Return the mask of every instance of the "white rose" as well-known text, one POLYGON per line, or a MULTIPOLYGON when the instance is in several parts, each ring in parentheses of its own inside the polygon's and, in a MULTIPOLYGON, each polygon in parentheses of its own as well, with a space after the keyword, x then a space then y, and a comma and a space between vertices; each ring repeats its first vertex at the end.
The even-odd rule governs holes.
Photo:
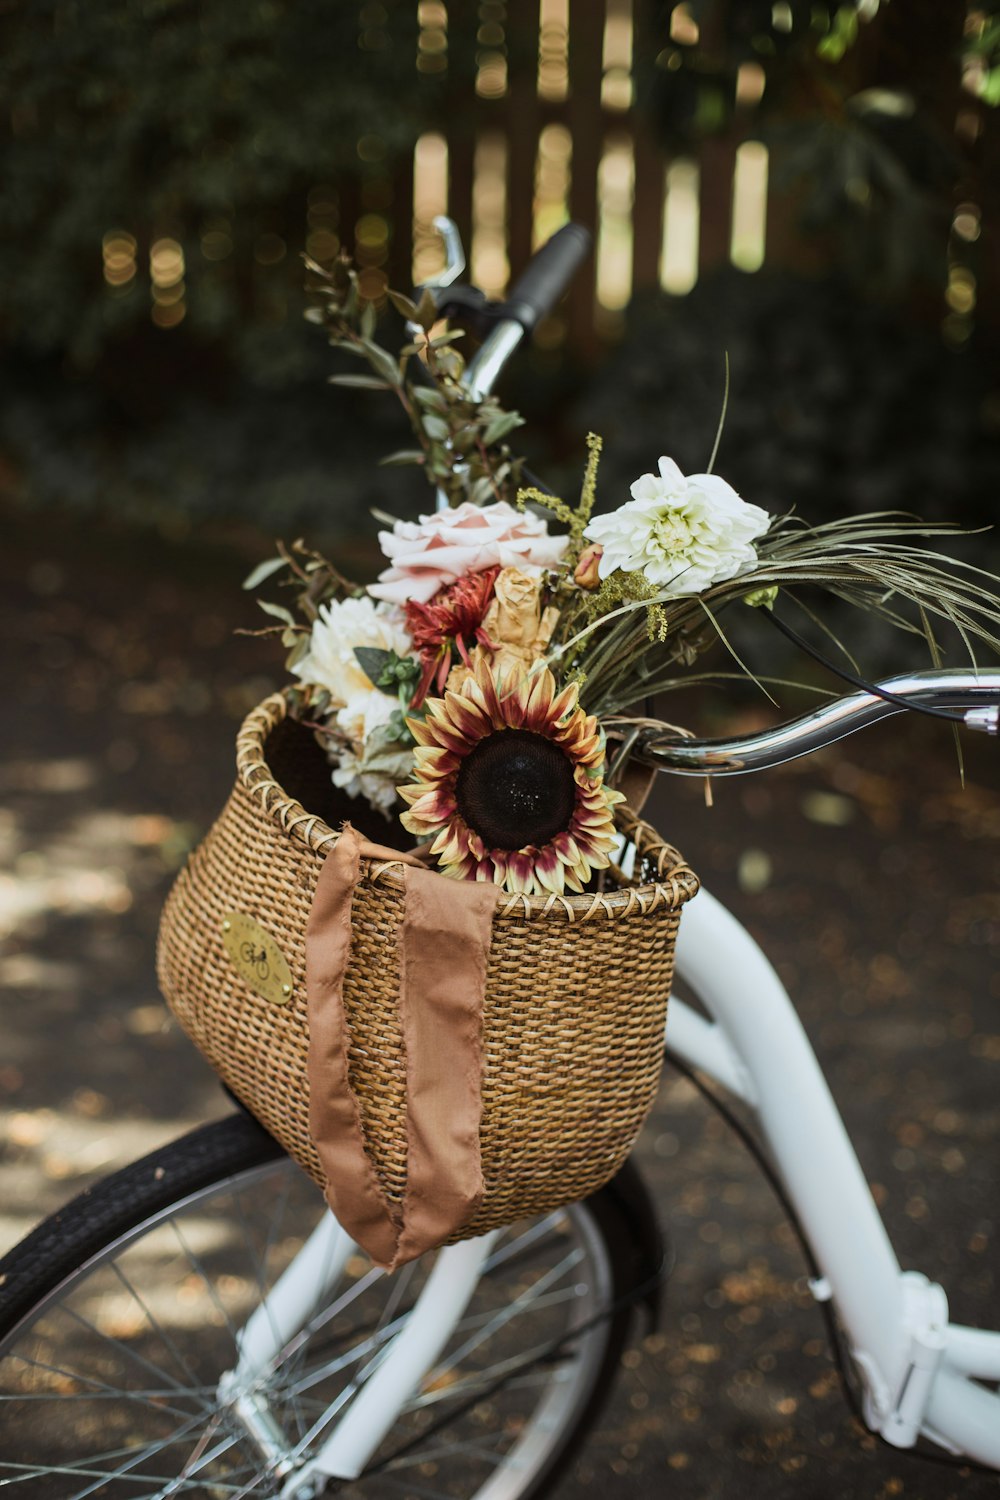
POLYGON ((633 498, 614 512, 593 518, 583 534, 604 547, 598 570, 602 580, 616 570, 641 571, 646 579, 669 597, 683 597, 701 592, 713 584, 746 572, 754 566, 757 554, 752 542, 766 531, 772 518, 762 509, 743 500, 728 483, 715 475, 700 474, 685 476, 672 459, 659 458, 659 476, 647 473, 629 487, 633 498))
MULTIPOLYGON (((375 604, 368 596, 335 601, 320 607, 319 617, 313 624, 308 652, 292 669, 303 682, 328 689, 333 708, 341 708, 360 695, 372 695, 372 684, 360 666, 354 653, 356 647, 371 647, 394 652, 403 657, 413 654, 412 641, 396 610, 375 604)), ((386 698, 391 708, 393 700, 386 698)))
POLYGON ((390 817, 397 799, 395 778, 381 774, 363 772, 361 768, 364 763, 348 750, 343 756, 338 767, 332 771, 332 782, 353 798, 363 797, 375 809, 390 817))
POLYGON ((443 587, 466 575, 495 566, 515 567, 535 575, 560 563, 569 541, 565 536, 549 536, 545 520, 527 512, 521 513, 505 501, 481 507, 468 502, 421 518, 418 523, 397 522, 391 532, 379 532, 381 548, 392 564, 368 590, 374 597, 402 604, 410 601, 427 602, 443 587))
POLYGON ((353 797, 363 796, 373 807, 389 816, 396 800, 396 786, 413 772, 413 747, 396 742, 383 743, 384 738, 375 733, 387 724, 398 704, 397 700, 377 690, 354 696, 336 715, 334 721, 337 730, 348 743, 329 750, 337 761, 332 773, 333 783, 353 797))
POLYGON ((375 729, 387 723, 395 709, 400 706, 397 699, 377 689, 372 689, 371 684, 367 682, 367 688, 356 694, 335 714, 334 723, 339 733, 355 747, 360 748, 375 729))

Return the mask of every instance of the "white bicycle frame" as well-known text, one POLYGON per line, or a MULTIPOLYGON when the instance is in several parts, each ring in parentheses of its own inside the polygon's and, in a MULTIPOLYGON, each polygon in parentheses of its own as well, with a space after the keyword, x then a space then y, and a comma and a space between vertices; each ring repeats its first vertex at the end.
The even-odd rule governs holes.
MULTIPOLYGON (((798 1215, 822 1275, 811 1287, 816 1300, 833 1301, 862 1383, 867 1425, 897 1447, 912 1447, 922 1434, 950 1452, 1000 1468, 1000 1395, 975 1382, 1000 1380, 1000 1333, 951 1325, 945 1292, 919 1272, 901 1269, 824 1076, 787 992, 761 949, 733 915, 703 889, 685 908, 676 953, 676 975, 700 1000, 704 1015, 676 996, 670 1003, 665 1049, 723 1087, 748 1107, 798 1215)), ((327 1478, 358 1478, 443 1351, 488 1263, 494 1234, 443 1249, 413 1311, 392 1338, 376 1350, 359 1379, 314 1425, 313 1434, 329 1429, 324 1443, 304 1467, 289 1452, 260 1394, 272 1365, 319 1309, 335 1314, 337 1282, 355 1245, 328 1214, 243 1330, 237 1367, 220 1382, 220 1396, 230 1404, 285 1484, 282 1500, 309 1500, 327 1478)), ((470 365, 466 382, 471 395, 485 394, 524 335, 520 323, 500 322, 470 365)), ((445 239, 449 263, 438 284, 451 282, 464 265, 460 241, 450 220, 435 220, 445 239)))
MULTIPOLYGON (((767 957, 735 917, 704 890, 684 909, 676 957, 677 980, 697 996, 705 1015, 677 997, 671 999, 665 1048, 740 1099, 752 1114, 795 1208, 823 1275, 811 1288, 817 1300, 833 1300, 863 1386, 867 1425, 898 1447, 910 1447, 923 1434, 949 1451, 1000 1468, 1000 1396, 975 1381, 1000 1381, 1000 1333, 949 1325, 945 1291, 917 1271, 902 1272, 839 1113, 791 1000, 767 957)), ((357 1478, 443 1351, 489 1258, 493 1235, 444 1248, 411 1316, 374 1357, 355 1393, 328 1410, 318 1427, 330 1425, 326 1440, 308 1465, 295 1467, 256 1392, 273 1363, 315 1312, 336 1303, 336 1284, 354 1244, 328 1215, 241 1333, 239 1362, 219 1389, 286 1481, 283 1497, 304 1500, 326 1478, 357 1478)))

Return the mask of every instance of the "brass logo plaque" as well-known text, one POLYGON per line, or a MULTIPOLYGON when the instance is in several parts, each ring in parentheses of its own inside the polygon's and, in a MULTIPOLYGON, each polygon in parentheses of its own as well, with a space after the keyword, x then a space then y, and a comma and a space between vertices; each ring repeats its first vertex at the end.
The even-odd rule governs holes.
POLYGON ((250 989, 270 1003, 284 1005, 292 998, 293 986, 289 966, 273 938, 250 916, 238 911, 225 914, 222 925, 223 941, 233 965, 250 989))

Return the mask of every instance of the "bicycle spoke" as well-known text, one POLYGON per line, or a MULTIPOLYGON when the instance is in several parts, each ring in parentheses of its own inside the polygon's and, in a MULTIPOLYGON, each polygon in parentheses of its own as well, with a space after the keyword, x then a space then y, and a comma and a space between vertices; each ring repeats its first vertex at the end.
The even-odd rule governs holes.
MULTIPOLYGON (((399 1275, 399 1285, 394 1288, 373 1333, 367 1342, 368 1346, 378 1343, 382 1345, 364 1367, 356 1373, 323 1414, 306 1432, 293 1450, 293 1455, 297 1457, 304 1453, 309 1444, 323 1431, 370 1377, 384 1358, 393 1332, 400 1320, 388 1321, 402 1299, 415 1271, 415 1263, 411 1262, 399 1275)), ((354 1363, 364 1355, 352 1351, 354 1363)))
POLYGON ((275 1368, 281 1366, 289 1356, 295 1353, 306 1344, 313 1335, 343 1313, 386 1274, 379 1268, 373 1267, 334 1303, 315 1316, 305 1326, 282 1350, 275 1362, 275 1368))
POLYGON ((564 1217, 561 1211, 557 1211, 537 1221, 521 1232, 515 1238, 500 1241, 483 1264, 482 1273, 484 1277, 508 1263, 516 1255, 522 1254, 545 1238, 564 1217))
MULTIPOLYGON (((63 1274, 14 1348, 0 1338, 10 1377, 0 1396, 0 1420, 15 1439, 0 1462, 0 1494, 49 1500, 271 1500, 281 1485, 236 1408, 219 1403, 218 1389, 248 1319, 255 1316, 266 1354, 273 1350, 284 1314, 274 1291, 327 1211, 306 1178, 289 1162, 269 1161, 194 1191, 124 1234, 116 1218, 107 1253, 63 1274)), ((375 1500, 476 1500, 511 1461, 511 1481, 501 1480, 497 1499, 516 1500, 579 1410, 578 1375, 594 1376, 603 1356, 600 1339, 562 1354, 568 1326, 593 1314, 595 1273, 577 1263, 602 1243, 583 1211, 573 1210, 523 1227, 495 1246, 471 1301, 455 1321, 439 1367, 401 1408, 377 1463, 362 1476, 358 1493, 375 1500)), ((246 1389, 276 1425, 276 1439, 300 1459, 311 1458, 388 1355, 425 1291, 427 1267, 415 1262, 395 1277, 352 1257, 332 1283, 329 1261, 303 1295, 313 1313, 268 1363, 256 1367, 246 1389)), ((318 1260, 354 1249, 333 1233, 318 1260)))
MULTIPOLYGON (((288 1388, 290 1395, 298 1395, 356 1363, 370 1354, 376 1348, 377 1342, 376 1335, 372 1334, 360 1343, 356 1343, 344 1354, 327 1362, 306 1374, 293 1386, 288 1388)), ((382 1330, 381 1341, 383 1346, 399 1331, 406 1320, 402 1317, 382 1330)))
POLYGON ((197 1275, 199 1275, 204 1283, 210 1299, 218 1310, 229 1332, 233 1344, 234 1352, 238 1356, 238 1336, 227 1311, 216 1292, 212 1282, 198 1257, 194 1255, 185 1241, 175 1216, 171 1214, 169 1222, 183 1250, 197 1275))
POLYGON ((230 1450, 241 1439, 236 1435, 228 1435, 206 1453, 200 1442, 195 1452, 190 1456, 181 1474, 167 1483, 166 1488, 151 1500, 164 1500, 168 1496, 176 1493, 217 1458, 230 1450))
MULTIPOLYGON (((71 1469, 49 1463, 43 1468, 10 1464, 4 1464, 5 1468, 18 1471, 19 1477, 0 1481, 0 1487, 14 1483, 21 1483, 26 1479, 45 1478, 55 1475, 66 1475, 70 1477, 99 1477, 102 1483, 109 1477, 120 1477, 134 1484, 154 1483, 168 1485, 175 1482, 169 1476, 128 1474, 105 1476, 99 1475, 94 1471, 83 1471, 75 1468, 71 1469)), ((221 1478, 211 1478, 212 1490, 228 1493, 232 1490, 229 1500, 240 1500, 241 1496, 248 1494, 267 1476, 259 1473, 250 1486, 242 1486, 237 1490, 234 1483, 221 1478)))
POLYGON ((189 1457, 182 1472, 177 1481, 171 1481, 165 1490, 160 1492, 162 1496, 175 1492, 180 1480, 191 1472, 191 1465, 200 1458, 221 1420, 221 1413, 216 1413, 198 1441, 193 1452, 189 1457))
MULTIPOLYGON (((142 1452, 132 1451, 131 1461, 114 1469, 99 1471, 91 1469, 89 1465, 97 1460, 87 1459, 87 1468, 72 1465, 56 1466, 55 1472, 83 1478, 94 1477, 95 1482, 74 1494, 67 1500, 85 1500, 106 1482, 122 1478, 129 1478, 130 1482, 147 1481, 153 1477, 155 1482, 161 1482, 159 1477, 145 1475, 133 1476, 131 1472, 139 1464, 163 1452, 186 1435, 186 1431, 201 1418, 200 1414, 191 1418, 186 1428, 180 1428, 163 1440, 146 1446, 142 1452)), ((54 1468, 49 1464, 46 1469, 35 1468, 34 1476, 43 1476, 54 1468)), ((168 1482, 170 1478, 162 1478, 162 1482, 168 1482)))
MULTIPOLYGON (((279 1345, 279 1333, 273 1317, 269 1293, 271 1289, 265 1278, 265 1264, 258 1255, 253 1243, 253 1238, 241 1194, 233 1193, 240 1221, 244 1228, 246 1249, 255 1274, 261 1304, 265 1311, 275 1345, 279 1345)), ((274 1225, 269 1225, 264 1254, 265 1258, 271 1245, 271 1236, 275 1231, 274 1225)), ((290 1186, 289 1182, 285 1186, 284 1197, 286 1201, 290 1186)), ((237 1336, 237 1348, 239 1348, 239 1341, 237 1336)), ((283 1213, 283 1205, 279 1212, 283 1213)))
MULTIPOLYGON (((80 1464, 66 1464, 59 1472, 77 1475, 81 1477, 92 1477, 99 1472, 94 1466, 109 1463, 126 1456, 135 1456, 136 1450, 134 1444, 113 1449, 100 1453, 88 1454, 84 1467, 80 1464)), ((183 1438, 186 1434, 186 1429, 176 1429, 175 1437, 183 1438)), ((44 1475, 49 1469, 35 1469, 35 1476, 44 1475)), ((0 1459, 0 1470, 8 1466, 0 1459)), ((169 1439, 164 1441, 166 1446, 170 1445, 169 1439)), ((20 1469, 22 1466, 14 1464, 13 1467, 20 1469)))
POLYGON ((446 1374, 493 1333, 533 1305, 535 1299, 542 1291, 577 1265, 582 1257, 582 1250, 571 1253, 537 1281, 532 1287, 494 1317, 478 1334, 461 1345, 443 1364, 436 1366, 429 1376, 430 1383, 446 1374))
POLYGON ((186 1395, 191 1393, 161 1368, 131 1348, 124 1342, 105 1333, 82 1314, 73 1308, 66 1306, 61 1309, 66 1316, 70 1317, 110 1347, 119 1350, 136 1364, 156 1375, 163 1377, 175 1394, 186 1395))
POLYGON ((251 1483, 244 1486, 230 1496, 228 1500, 243 1500, 244 1497, 252 1493, 265 1479, 271 1477, 262 1472, 258 1472, 257 1477, 253 1479, 251 1483))
MULTIPOLYGON (((50 1392, 19 1394, 0 1394, 0 1403, 17 1403, 18 1405, 45 1401, 62 1403, 121 1400, 126 1394, 132 1399, 141 1400, 159 1410, 180 1414, 176 1410, 163 1404, 166 1398, 173 1393, 169 1387, 161 1390, 132 1391, 128 1393, 115 1389, 101 1390, 85 1393, 50 1392)), ((211 1398, 215 1392, 215 1386, 192 1386, 187 1389, 187 1393, 211 1398)), ((40 1365, 24 1356, 14 1354, 6 1357, 19 1359, 47 1370, 55 1367, 40 1365)), ((69 1378, 83 1380, 87 1377, 75 1375, 69 1378)))
POLYGON ((491 1444, 486 1443, 481 1439, 472 1439, 462 1442, 444 1444, 437 1448, 422 1449, 417 1453, 405 1456, 387 1465, 383 1472, 387 1474, 406 1467, 419 1466, 437 1462, 442 1458, 451 1457, 458 1453, 473 1454, 493 1460, 496 1456, 498 1446, 502 1443, 507 1435, 501 1432, 494 1434, 491 1444))
MULTIPOLYGON (((91 1385, 108 1398, 124 1399, 181 1417, 187 1418, 191 1413, 161 1403, 142 1391, 130 1391, 116 1388, 94 1378, 40 1361, 15 1350, 8 1357, 50 1374, 91 1385)), ((89 1397, 73 1392, 66 1396, 54 1391, 50 1396, 40 1395, 29 1399, 74 1400, 86 1401, 89 1397)), ((12 1395, 2 1399, 16 1401, 30 1398, 12 1395)), ((171 1387, 171 1393, 176 1392, 176 1387, 171 1387)))
POLYGON ((465 1400, 474 1395, 493 1391, 500 1381, 506 1391, 528 1388, 533 1385, 547 1384, 551 1379, 551 1369, 547 1368, 514 1380, 505 1380, 506 1371, 515 1371, 541 1353, 541 1349, 513 1356, 507 1360, 491 1366, 473 1378, 463 1381, 458 1381, 442 1389, 421 1394, 411 1399, 401 1410, 408 1413, 423 1410, 450 1400, 465 1400))
POLYGON ((191 1384, 196 1378, 194 1372, 190 1367, 166 1332, 161 1326, 146 1303, 135 1290, 116 1257, 111 1263, 111 1268, 123 1285, 139 1306, 147 1321, 157 1334, 176 1361, 187 1381, 186 1390, 191 1391, 191 1384))

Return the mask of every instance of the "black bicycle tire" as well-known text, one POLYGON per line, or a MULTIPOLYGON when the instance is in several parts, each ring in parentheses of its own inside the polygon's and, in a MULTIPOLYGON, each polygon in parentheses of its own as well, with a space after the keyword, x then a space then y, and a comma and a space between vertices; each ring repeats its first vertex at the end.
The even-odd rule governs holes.
POLYGON ((140 1221, 216 1180, 223 1169, 230 1173, 282 1156, 284 1150, 250 1115, 234 1114, 196 1129, 100 1180, 43 1221, 0 1260, 0 1337, 6 1336, 45 1295, 121 1233, 125 1233, 140 1221))
MULTIPOLYGON (((41 1302, 115 1240, 191 1194, 242 1171, 282 1157, 283 1149, 250 1115, 239 1113, 196 1129, 93 1185, 44 1221, 0 1261, 0 1341, 13 1332, 41 1302)), ((542 1466, 518 1499, 531 1500, 563 1474, 589 1433, 616 1377, 637 1301, 648 1299, 650 1278, 637 1242, 634 1214, 637 1180, 632 1169, 628 1194, 613 1184, 579 1206, 591 1216, 604 1247, 613 1288, 606 1343, 588 1393, 542 1466)))

